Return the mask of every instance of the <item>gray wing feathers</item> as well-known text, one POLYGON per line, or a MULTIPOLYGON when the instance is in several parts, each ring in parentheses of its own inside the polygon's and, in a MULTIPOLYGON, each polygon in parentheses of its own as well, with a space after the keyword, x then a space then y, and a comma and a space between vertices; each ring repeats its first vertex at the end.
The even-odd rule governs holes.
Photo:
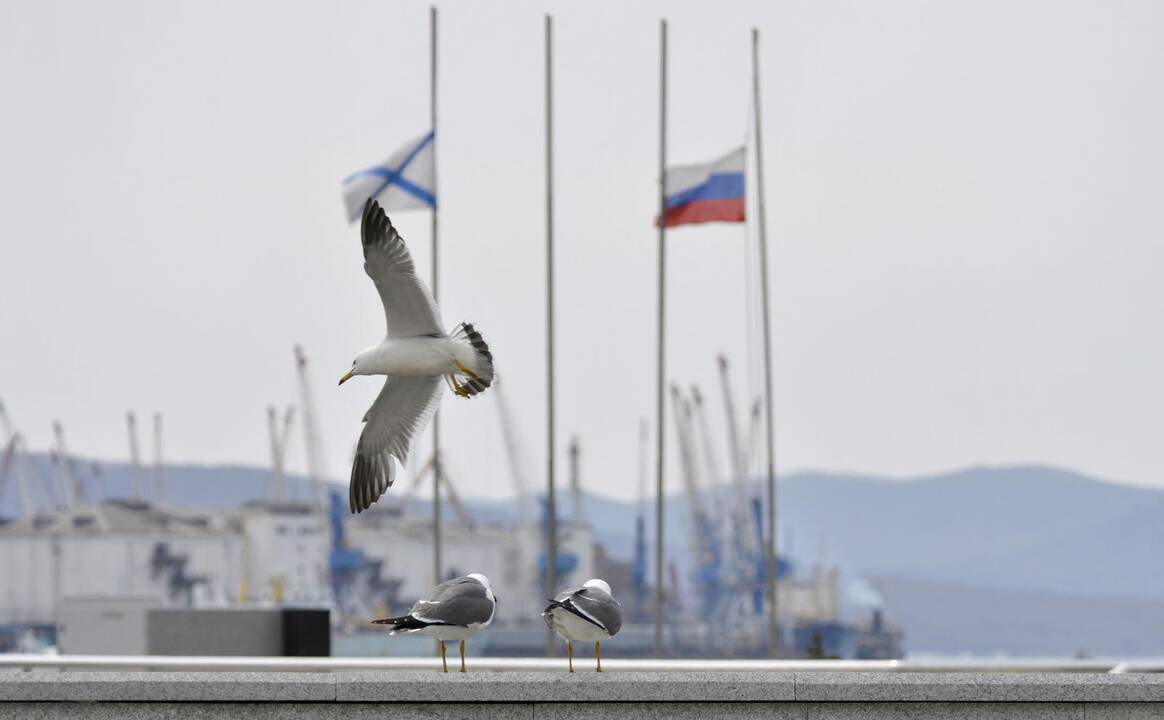
MULTIPOLYGON (((622 624, 622 608, 611 595, 596 587, 579 587, 565 590, 555 596, 554 601, 561 604, 604 629, 612 636, 618 633, 622 624)), ((552 628, 550 617, 544 617, 546 624, 552 628)))
POLYGON ((366 423, 358 443, 349 486, 349 504, 352 512, 360 512, 371 506, 394 482, 397 471, 394 459, 402 464, 406 461, 413 438, 428 422, 439 404, 441 381, 440 376, 396 376, 387 379, 382 390, 364 417, 366 423))
POLYGON ((432 623, 441 623, 460 626, 489 622, 494 610, 494 603, 488 598, 484 586, 472 579, 458 578, 441 584, 411 608, 410 614, 417 619, 432 623))
POLYGON ((370 198, 365 205, 361 226, 361 236, 365 261, 364 269, 377 288, 385 311, 388 337, 396 338, 444 335, 438 308, 428 289, 416 274, 414 265, 406 245, 378 203, 370 198))
POLYGON ((570 601, 577 610, 599 624, 612 636, 618 633, 622 624, 622 612, 621 607, 613 597, 602 590, 594 587, 584 587, 576 592, 570 597, 570 601))

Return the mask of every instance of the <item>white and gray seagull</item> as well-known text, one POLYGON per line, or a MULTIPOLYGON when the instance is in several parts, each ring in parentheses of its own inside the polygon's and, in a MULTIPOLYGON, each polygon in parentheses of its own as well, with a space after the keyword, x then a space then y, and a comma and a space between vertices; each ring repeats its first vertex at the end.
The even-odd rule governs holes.
POLYGON ((461 672, 466 672, 465 661, 465 641, 488 627, 493 619, 498 599, 492 590, 489 579, 481 574, 474 573, 443 582, 414 604, 408 614, 400 617, 376 620, 372 623, 392 626, 390 635, 401 633, 421 633, 439 640, 443 671, 448 673, 445 641, 460 641, 461 672))
POLYGON ((366 423, 358 443, 349 486, 350 512, 358 513, 369 508, 394 482, 398 472, 397 463, 404 464, 414 437, 429 423, 439 404, 441 379, 445 379, 454 394, 470 399, 491 386, 494 378, 493 357, 487 344, 471 323, 462 322, 449 335, 444 332, 439 310, 428 288, 417 275, 407 246, 377 202, 368 199, 360 222, 365 271, 376 286, 386 315, 387 333, 385 339, 357 354, 350 370, 339 379, 340 386, 355 375, 387 375, 383 388, 362 420, 366 423))
POLYGON ((608 583, 600 579, 590 579, 580 587, 568 589, 558 594, 543 611, 542 615, 548 627, 556 634, 567 642, 569 665, 569 672, 573 673, 573 640, 593 642, 595 646, 597 672, 602 672, 600 643, 618 634, 622 625, 622 608, 613 597, 608 583))

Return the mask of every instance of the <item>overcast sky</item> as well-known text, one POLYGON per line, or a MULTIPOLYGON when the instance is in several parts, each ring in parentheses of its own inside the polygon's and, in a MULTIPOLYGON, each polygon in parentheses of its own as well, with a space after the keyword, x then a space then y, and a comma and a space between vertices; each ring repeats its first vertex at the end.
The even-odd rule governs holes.
MULTIPOLYGON (((1164 4, 1156 2, 917 2, 442 2, 438 155, 443 319, 475 321, 493 348, 522 437, 524 463, 539 483, 544 466, 543 12, 555 14, 560 468, 570 433, 582 439, 585 486, 628 499, 636 494, 639 417, 653 415, 658 18, 666 12, 671 26, 670 156, 675 163, 711 159, 743 141, 749 105, 749 28, 760 27, 779 469, 851 470, 904 477, 979 463, 1047 462, 1128 483, 1164 485, 1164 336, 1159 329, 1164 297, 1164 98, 1164 4)), ((128 455, 124 413, 165 411, 167 457, 192 463, 267 463, 265 406, 297 397, 291 345, 302 341, 308 353, 330 473, 344 479, 363 413, 380 388, 376 378, 335 386, 355 355, 383 334, 382 308, 361 267, 358 231, 344 220, 341 178, 384 157, 428 128, 428 4, 381 2, 6 2, 0 5, 0 309, 0 398, 36 450, 50 445, 52 418, 64 421, 72 451, 109 460, 128 455)), ((746 391, 745 236, 740 225, 685 228, 671 233, 669 379, 705 387, 719 443, 723 424, 714 357, 724 351, 735 363, 738 394, 746 391)), ((491 395, 468 402, 448 395, 442 405, 450 468, 465 494, 506 495, 512 488, 491 395)), ((430 266, 427 212, 394 216, 424 274, 430 266)), ((289 452, 293 468, 304 467, 303 441, 297 430, 289 452)))

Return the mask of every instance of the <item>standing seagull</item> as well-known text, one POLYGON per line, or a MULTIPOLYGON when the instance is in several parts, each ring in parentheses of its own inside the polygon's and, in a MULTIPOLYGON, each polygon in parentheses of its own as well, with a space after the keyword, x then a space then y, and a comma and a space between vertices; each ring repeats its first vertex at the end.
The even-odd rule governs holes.
POLYGON ((406 245, 377 202, 367 200, 360 225, 365 270, 377 288, 387 319, 387 338, 357 354, 351 368, 339 381, 340 385, 355 375, 387 375, 385 385, 363 419, 366 424, 360 437, 352 469, 349 490, 350 511, 356 514, 370 507, 395 481, 398 463, 404 464, 413 439, 429 422, 439 403, 442 376, 456 395, 468 398, 479 394, 492 384, 494 377, 493 357, 487 344, 471 324, 463 322, 447 335, 443 331, 439 310, 429 290, 418 277, 406 245))
POLYGON ((491 624, 498 599, 492 591, 489 579, 481 574, 474 573, 441 583, 413 605, 408 615, 400 617, 376 620, 372 623, 392 625, 389 635, 418 632, 439 640, 443 671, 448 673, 445 641, 460 641, 461 672, 466 672, 465 661, 465 640, 479 633, 491 624))
POLYGON ((573 672, 573 641, 595 641, 596 671, 602 673, 600 647, 601 641, 611 638, 620 631, 622 623, 622 609, 612 595, 610 586, 602 579, 591 579, 578 588, 571 588, 558 594, 543 611, 542 616, 549 628, 568 643, 569 672, 573 672))

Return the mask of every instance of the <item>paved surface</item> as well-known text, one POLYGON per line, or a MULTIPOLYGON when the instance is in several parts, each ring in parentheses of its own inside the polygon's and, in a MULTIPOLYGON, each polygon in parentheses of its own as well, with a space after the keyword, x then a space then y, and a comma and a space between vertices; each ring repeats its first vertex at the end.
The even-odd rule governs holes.
POLYGON ((0 718, 126 720, 149 717, 186 718, 304 718, 358 720, 365 718, 498 718, 595 720, 606 717, 699 720, 715 717, 815 720, 900 718, 965 720, 1019 718, 1078 720, 1164 718, 1164 674, 890 673, 776 672, 623 672, 559 674, 524 672, 448 674, 421 671, 308 673, 71 672, 39 671, 0 671, 0 718))

